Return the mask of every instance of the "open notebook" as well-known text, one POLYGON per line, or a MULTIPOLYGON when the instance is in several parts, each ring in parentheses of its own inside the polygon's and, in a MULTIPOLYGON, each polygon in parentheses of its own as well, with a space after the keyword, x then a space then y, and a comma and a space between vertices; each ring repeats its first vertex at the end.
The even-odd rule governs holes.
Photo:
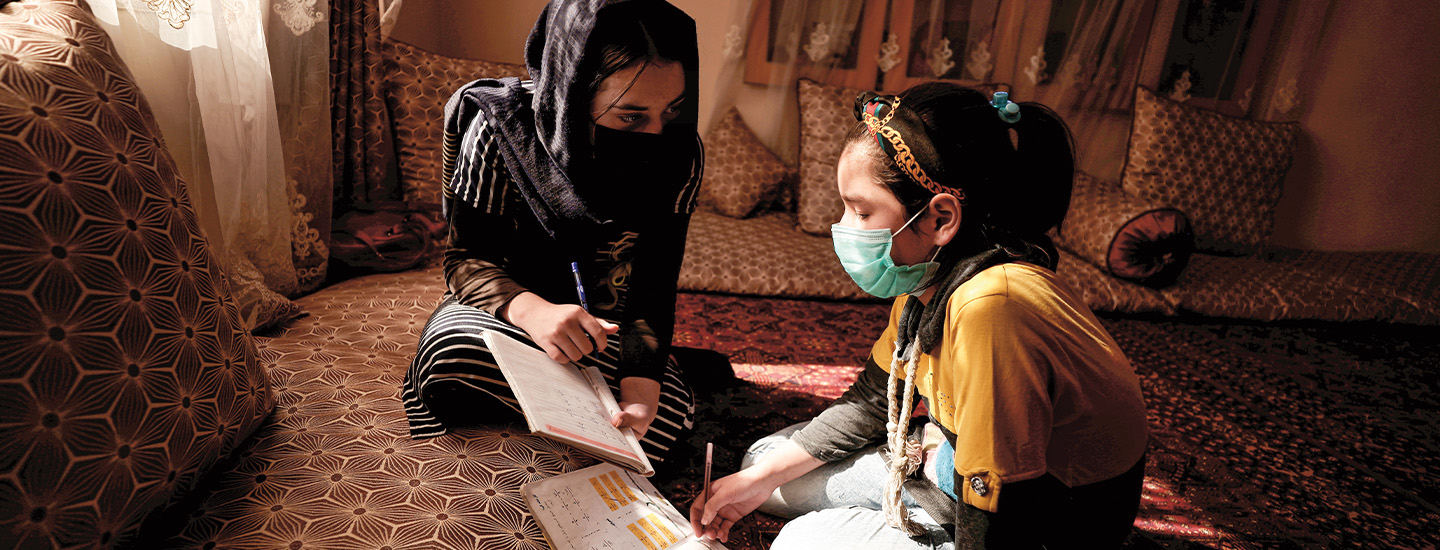
POLYGON ((522 485, 521 492, 547 539, 555 550, 608 550, 633 549, 656 550, 726 550, 718 541, 697 539, 691 530, 688 520, 644 478, 610 464, 603 463, 572 472, 522 485))
POLYGON ((556 362, 543 352, 499 332, 485 331, 482 335, 521 407, 530 429, 533 433, 561 441, 597 457, 634 470, 645 476, 654 475, 654 470, 631 429, 612 427, 609 419, 620 410, 614 396, 596 367, 581 368, 573 364, 556 362))

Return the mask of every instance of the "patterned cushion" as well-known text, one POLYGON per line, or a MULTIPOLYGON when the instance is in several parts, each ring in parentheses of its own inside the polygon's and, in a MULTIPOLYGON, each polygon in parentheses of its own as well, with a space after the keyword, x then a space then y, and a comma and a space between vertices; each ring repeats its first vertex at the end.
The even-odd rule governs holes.
POLYGON ((1289 166, 1299 128, 1298 122, 1259 122, 1230 117, 1178 103, 1137 86, 1135 108, 1122 184, 1125 191, 1139 198, 1173 205, 1188 215, 1194 227, 1197 249, 1223 254, 1248 254, 1257 251, 1271 233, 1275 206, 1280 197, 1282 180, 1289 166))
POLYGON ((1114 276, 1154 286, 1170 284, 1184 267, 1193 251, 1194 237, 1185 214, 1174 208, 1129 196, 1113 183, 1098 180, 1077 170, 1069 210, 1059 229, 1057 243, 1114 276))
POLYGON ((188 490, 264 421, 274 402, 251 335, 243 328, 224 268, 199 228, 185 182, 180 179, 148 105, 103 29, 80 0, 11 3, 0 9, 0 228, 0 382, 0 540, 15 548, 112 547, 132 538, 146 514, 188 490))
POLYGON ((1187 268, 1172 286, 1159 290, 1110 276, 1104 270, 1062 248, 1057 272, 1092 310, 1105 312, 1150 313, 1264 321, 1289 320, 1311 320, 1345 322, 1365 321, 1427 325, 1440 325, 1440 254, 1383 252, 1327 252, 1288 250, 1268 251, 1258 256, 1236 257, 1194 253, 1187 268))
POLYGON ((441 198, 442 150, 444 107, 455 91, 465 83, 482 78, 518 77, 528 78, 524 65, 445 57, 390 38, 383 41, 386 104, 391 118, 402 188, 406 200, 438 206, 441 198))
POLYGON ((1362 253, 1286 251, 1248 257, 1232 257, 1196 254, 1175 285, 1162 291, 1183 311, 1207 316, 1260 320, 1298 319, 1332 321, 1376 321, 1432 325, 1440 324, 1440 301, 1435 290, 1440 284, 1440 255, 1429 254, 1376 252, 1362 253))
POLYGON ((402 380, 422 328, 445 290, 440 267, 425 270, 369 276, 347 280, 297 300, 312 316, 290 324, 282 335, 259 341, 260 356, 273 366, 270 375, 278 403, 269 423, 261 429, 234 467, 215 480, 214 491, 196 507, 180 534, 161 547, 199 550, 213 548, 546 548, 542 533, 529 515, 518 490, 521 484, 594 464, 594 459, 557 442, 528 434, 523 426, 459 429, 438 438, 411 440, 400 395, 402 380))
POLYGON ((842 215, 844 207, 838 193, 837 174, 838 160, 843 148, 844 136, 856 122, 853 113, 854 100, 861 90, 823 84, 802 78, 798 82, 798 99, 800 120, 799 179, 796 200, 796 217, 801 230, 816 235, 829 236, 831 224, 838 222, 842 215))
POLYGON ((829 238, 810 235, 796 230, 793 215, 781 212, 766 213, 750 219, 739 220, 704 211, 696 211, 691 220, 679 282, 679 289, 754 295, 862 300, 875 300, 857 286, 841 266, 829 238))
POLYGON ((1196 254, 1175 285, 1163 291, 1177 303, 1181 311, 1212 317, 1250 319, 1268 321, 1283 319, 1305 319, 1345 321, 1382 319, 1384 307, 1369 294, 1320 269, 1269 261, 1254 256, 1238 257, 1196 254))
POLYGON ((732 108, 721 119, 705 139, 705 177, 699 200, 702 207, 730 217, 739 218, 748 217, 774 200, 782 186, 789 177, 790 171, 750 130, 737 110, 732 108))
POLYGON ((1369 295, 1382 309, 1381 319, 1401 323, 1431 325, 1440 324, 1440 254, 1409 252, 1351 252, 1275 249, 1269 250, 1261 256, 1266 260, 1330 274, 1345 281, 1359 292, 1369 295))

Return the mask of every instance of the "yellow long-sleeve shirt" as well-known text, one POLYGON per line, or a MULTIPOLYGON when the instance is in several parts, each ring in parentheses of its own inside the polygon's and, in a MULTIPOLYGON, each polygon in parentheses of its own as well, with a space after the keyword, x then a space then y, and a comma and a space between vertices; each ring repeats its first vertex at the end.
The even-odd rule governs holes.
MULTIPOLYGON (((950 297, 941 344, 917 360, 916 391, 927 399, 933 417, 955 435, 955 468, 964 485, 956 488, 963 501, 980 509, 995 512, 1005 484, 1051 474, 1072 488, 1125 474, 1143 455, 1148 437, 1145 409, 1135 369, 1087 307, 1050 271, 1022 262, 991 266, 960 286, 950 297)), ((896 299, 888 327, 873 347, 872 356, 888 372, 900 315, 908 295, 896 299)))

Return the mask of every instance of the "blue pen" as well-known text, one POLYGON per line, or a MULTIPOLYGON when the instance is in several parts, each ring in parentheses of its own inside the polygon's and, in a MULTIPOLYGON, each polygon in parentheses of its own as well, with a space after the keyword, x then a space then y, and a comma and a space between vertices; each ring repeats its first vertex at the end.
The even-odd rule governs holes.
POLYGON ((577 293, 580 301, 580 304, 584 310, 588 312, 588 305, 583 280, 582 280, 578 266, 578 262, 571 262, 572 273, 575 280, 577 293))

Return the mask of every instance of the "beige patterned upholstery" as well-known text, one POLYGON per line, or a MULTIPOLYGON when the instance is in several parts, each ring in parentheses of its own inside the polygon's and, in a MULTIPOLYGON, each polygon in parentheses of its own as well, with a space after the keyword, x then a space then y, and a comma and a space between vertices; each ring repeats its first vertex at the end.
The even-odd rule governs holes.
POLYGON ((477 79, 508 77, 529 78, 523 65, 447 57, 392 39, 385 39, 383 43, 386 104, 390 113, 402 188, 406 199, 439 207, 442 188, 442 152, 444 107, 455 91, 464 84, 477 79))
POLYGON ((0 6, 0 228, 0 415, 0 546, 15 548, 107 548, 132 539, 147 514, 184 493, 253 432, 273 407, 273 397, 252 337, 243 326, 225 272, 198 225, 185 182, 180 179, 149 107, 105 32, 79 0, 34 0, 0 6))
POLYGON ((738 111, 732 107, 719 121, 704 140, 705 158, 705 173, 699 199, 700 207, 733 218, 745 218, 770 205, 790 177, 790 170, 753 134, 738 111))
POLYGON ((1284 319, 1313 319, 1343 321, 1375 320, 1384 318, 1385 305, 1368 292, 1322 270, 1307 266, 1266 261, 1256 257, 1238 257, 1196 254, 1176 285, 1162 291, 1174 300, 1182 311, 1213 317, 1252 319, 1266 321, 1284 319))
POLYGON ((813 235, 830 236, 830 226, 841 218, 844 206, 839 196, 837 181, 837 165, 846 132, 856 123, 853 113, 854 100, 861 90, 823 84, 802 78, 798 80, 797 92, 800 121, 799 180, 796 196, 796 215, 800 229, 813 235))
POLYGON ((1083 172, 1076 171, 1069 209, 1057 235, 1056 244, 1067 249, 1113 276, 1155 286, 1170 284, 1185 266, 1194 248, 1194 238, 1187 218, 1183 212, 1155 201, 1137 199, 1127 194, 1115 183, 1098 180, 1083 172))
POLYGON ((1396 322, 1431 325, 1440 324, 1440 255, 1411 252, 1347 252, 1278 249, 1268 251, 1262 256, 1266 260, 1329 274, 1340 279, 1380 303, 1381 319, 1396 322))
POLYGON ((1364 253, 1283 251, 1259 257, 1234 257, 1197 254, 1175 286, 1162 290, 1183 312, 1215 317, 1259 320, 1306 319, 1333 321, 1374 321, 1434 325, 1440 322, 1440 255, 1376 252, 1364 253))
POLYGON ((1134 114, 1122 184, 1126 192, 1142 199, 1171 204, 1187 214, 1193 226, 1198 250, 1216 253, 1249 254, 1258 250, 1271 234, 1275 206, 1280 197, 1282 180, 1289 166, 1299 129, 1298 122, 1260 122, 1230 117, 1179 103, 1137 86, 1134 114))
POLYGON ((441 437, 412 441, 399 394, 419 334, 445 288, 439 267, 348 280, 297 300, 312 316, 295 321, 278 337, 260 339, 259 355, 274 367, 270 373, 277 403, 273 417, 244 451, 237 465, 216 480, 214 490, 167 548, 336 548, 545 548, 544 539, 519 496, 519 484, 592 465, 594 459, 524 430, 463 428, 441 437))
POLYGON ((845 299, 874 299, 859 289, 844 270, 834 252, 831 238, 814 236, 796 230, 793 215, 781 212, 771 212, 749 219, 739 220, 704 211, 698 211, 692 216, 678 287, 683 290, 775 296, 845 299))
POLYGON ((1096 312, 1143 313, 1266 321, 1305 320, 1344 322, 1380 322, 1440 326, 1440 255, 1415 253, 1363 252, 1270 251, 1260 256, 1238 257, 1195 253, 1175 284, 1159 290, 1113 277, 1091 263, 1062 248, 1057 274, 1096 312))

